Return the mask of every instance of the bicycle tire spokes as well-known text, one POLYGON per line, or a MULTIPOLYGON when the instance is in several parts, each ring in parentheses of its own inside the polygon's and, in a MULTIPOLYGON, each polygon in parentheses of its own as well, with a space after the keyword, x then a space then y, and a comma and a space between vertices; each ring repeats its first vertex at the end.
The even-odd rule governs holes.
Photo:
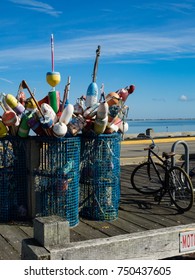
POLYGON ((145 194, 154 194, 160 191, 164 184, 165 174, 165 170, 164 166, 158 163, 153 164, 149 162, 145 162, 135 168, 131 176, 131 183, 134 189, 139 192, 145 194))
POLYGON ((182 211, 186 211, 190 210, 193 204, 194 200, 194 193, 192 183, 189 177, 185 171, 181 168, 177 166, 173 166, 169 171, 168 175, 169 193, 172 200, 172 201, 177 208, 182 211))

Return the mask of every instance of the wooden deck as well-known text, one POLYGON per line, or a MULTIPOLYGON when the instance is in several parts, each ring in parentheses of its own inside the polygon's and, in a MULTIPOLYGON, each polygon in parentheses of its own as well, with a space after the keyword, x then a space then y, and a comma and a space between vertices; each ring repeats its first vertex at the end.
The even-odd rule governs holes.
MULTIPOLYGON (((115 236, 131 233, 141 232, 154 229, 190 224, 195 222, 195 203, 191 210, 183 214, 179 214, 176 208, 170 206, 168 197, 166 197, 161 202, 159 206, 151 196, 144 196, 133 190, 130 184, 130 176, 132 171, 135 166, 131 165, 123 165, 121 168, 121 198, 118 218, 111 222, 103 222, 87 220, 81 218, 78 225, 70 230, 70 236, 71 242, 115 236)), ((20 259, 21 249, 21 244, 22 240, 33 236, 32 222, 14 222, 6 224, 0 224, 0 260, 15 260, 20 259)), ((188 258, 195 259, 193 254, 182 257, 177 258, 188 258)))

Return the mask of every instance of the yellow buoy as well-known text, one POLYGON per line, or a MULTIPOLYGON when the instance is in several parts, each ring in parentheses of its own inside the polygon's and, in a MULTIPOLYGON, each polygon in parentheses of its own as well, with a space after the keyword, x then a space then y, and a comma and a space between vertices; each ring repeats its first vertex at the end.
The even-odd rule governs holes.
POLYGON ((5 137, 7 135, 8 131, 7 127, 5 125, 2 121, 1 119, 0 122, 0 138, 5 137))
POLYGON ((58 84, 60 83, 61 79, 61 77, 59 72, 47 72, 46 77, 47 82, 50 86, 54 87, 58 84))

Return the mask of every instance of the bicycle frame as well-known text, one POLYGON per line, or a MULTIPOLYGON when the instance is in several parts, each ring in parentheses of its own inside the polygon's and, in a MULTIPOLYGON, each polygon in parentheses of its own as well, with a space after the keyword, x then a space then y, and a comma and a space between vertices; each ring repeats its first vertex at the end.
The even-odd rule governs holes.
MULTIPOLYGON (((168 169, 167 164, 167 160, 164 160, 151 149, 153 148, 149 148, 148 153, 148 158, 147 162, 151 163, 152 164, 157 175, 159 179, 163 189, 164 187, 166 190, 166 184, 165 184, 167 176, 166 174, 167 174, 168 169), (162 179, 154 161, 152 158, 151 154, 155 156, 163 165, 165 168, 165 181, 162 179)), ((150 169, 149 171, 150 165, 148 165, 148 170, 147 170, 149 177, 150 175, 150 169)))

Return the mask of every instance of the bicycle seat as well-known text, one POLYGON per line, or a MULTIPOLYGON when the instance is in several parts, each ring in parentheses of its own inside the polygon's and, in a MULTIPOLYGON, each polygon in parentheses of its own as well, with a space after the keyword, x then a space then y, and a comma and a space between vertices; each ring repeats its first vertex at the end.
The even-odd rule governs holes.
POLYGON ((176 155, 175 154, 174 152, 170 152, 166 153, 168 152, 163 152, 162 155, 162 157, 168 159, 176 155))

